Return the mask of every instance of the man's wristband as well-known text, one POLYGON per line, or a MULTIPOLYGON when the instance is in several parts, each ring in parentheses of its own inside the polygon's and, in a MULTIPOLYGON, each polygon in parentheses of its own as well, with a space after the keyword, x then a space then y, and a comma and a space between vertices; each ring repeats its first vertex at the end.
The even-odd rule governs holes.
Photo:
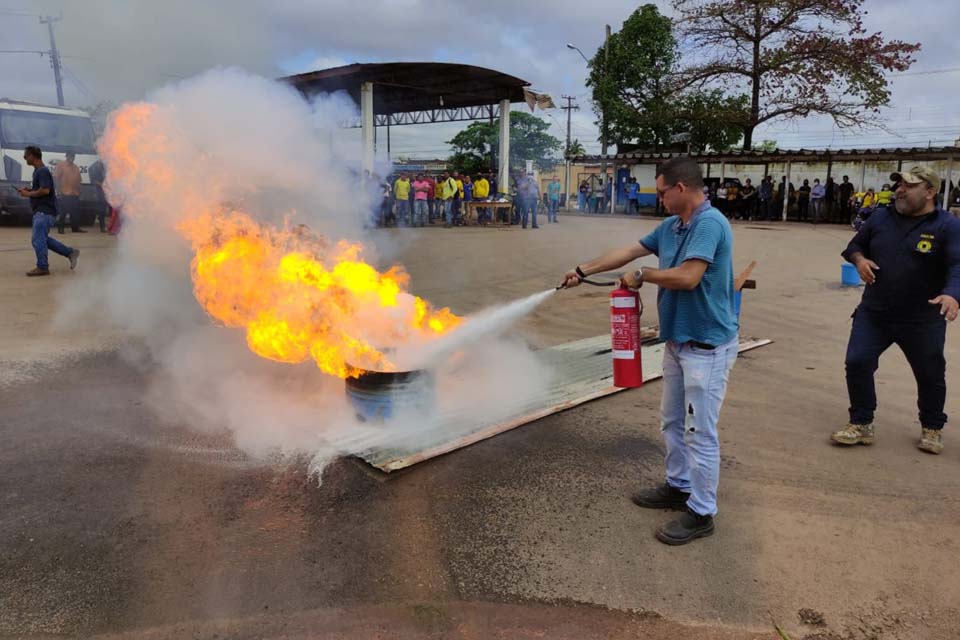
POLYGON ((579 278, 583 279, 587 278, 587 276, 582 270, 580 266, 575 267, 575 272, 579 278))

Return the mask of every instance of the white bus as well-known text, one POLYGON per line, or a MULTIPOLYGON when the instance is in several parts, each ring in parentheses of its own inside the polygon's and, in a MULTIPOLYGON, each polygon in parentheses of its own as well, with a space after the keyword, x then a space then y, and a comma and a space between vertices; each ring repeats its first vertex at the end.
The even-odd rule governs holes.
MULTIPOLYGON (((90 224, 101 207, 105 207, 102 192, 90 183, 90 171, 94 164, 99 162, 95 145, 95 137, 90 115, 80 110, 63 107, 47 106, 0 98, 0 191, 0 220, 12 220, 29 223, 32 217, 29 200, 16 193, 17 188, 30 185, 34 171, 23 159, 25 146, 36 145, 42 150, 43 160, 52 170, 69 150, 75 153, 75 161, 81 172, 81 198, 80 210, 81 224, 90 224)), ((103 175, 102 164, 93 170, 103 175)))

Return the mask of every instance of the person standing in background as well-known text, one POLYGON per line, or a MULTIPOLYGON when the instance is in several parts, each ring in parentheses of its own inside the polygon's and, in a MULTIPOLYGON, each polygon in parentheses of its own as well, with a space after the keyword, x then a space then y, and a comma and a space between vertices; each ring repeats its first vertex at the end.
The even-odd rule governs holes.
POLYGON ((760 183, 759 192, 759 202, 760 206, 759 213, 759 219, 764 220, 770 220, 772 216, 773 186, 772 176, 766 175, 760 183))
POLYGON ((423 178, 428 184, 427 199, 428 217, 428 221, 431 225, 434 221, 435 215, 436 181, 433 176, 428 174, 423 178))
POLYGON ((427 204, 428 198, 428 194, 431 190, 431 186, 424 178, 422 174, 418 174, 413 184, 414 198, 413 204, 414 208, 411 222, 411 226, 425 226, 428 218, 428 209, 427 204))
POLYGON ((454 208, 454 201, 458 194, 458 187, 457 182, 449 172, 445 172, 442 183, 442 196, 444 205, 445 221, 444 228, 450 228, 453 226, 455 213, 454 208))
POLYGON ((88 171, 89 178, 96 192, 97 201, 96 216, 99 226, 100 233, 106 233, 106 220, 109 214, 109 205, 106 198, 103 186, 106 176, 106 172, 105 167, 102 161, 98 160, 91 165, 88 171))
POLYGON ((53 174, 57 194, 59 214, 57 221, 58 233, 63 234, 65 230, 65 221, 68 216, 70 220, 71 230, 75 233, 85 233, 86 231, 80 227, 80 194, 81 176, 79 167, 74 163, 75 153, 69 150, 64 161, 56 163, 53 174))
POLYGON ((827 177, 825 184, 824 213, 828 221, 834 221, 836 209, 837 186, 832 177, 827 177))
POLYGON ((811 190, 808 179, 804 179, 802 184, 799 190, 797 203, 798 207, 798 221, 806 221, 808 218, 809 201, 811 190))
MULTIPOLYGON (((473 196, 475 200, 486 201, 490 195, 490 183, 483 174, 478 174, 473 187, 473 196)), ((477 208, 477 215, 478 223, 485 224, 489 221, 488 216, 489 216, 487 207, 477 208)))
POLYGON ((753 186, 750 178, 746 178, 745 183, 741 190, 741 198, 740 217, 745 220, 756 218, 756 205, 757 197, 756 188, 753 186))
POLYGON ((398 225, 405 225, 409 223, 410 213, 410 198, 411 184, 407 173, 403 171, 393 185, 393 191, 396 203, 396 212, 398 225))
POLYGON ((626 211, 627 214, 638 214, 639 212, 638 200, 639 194, 639 186, 635 177, 630 177, 625 187, 626 196, 627 200, 626 211))
POLYGON ((445 219, 445 200, 443 184, 448 176, 446 173, 434 179, 434 205, 435 209, 434 214, 434 219, 445 219))
POLYGON ((554 176, 547 188, 548 202, 548 222, 558 223, 557 217, 560 201, 561 185, 558 177, 554 176))
POLYGON ((849 181, 849 176, 843 175, 841 184, 838 187, 838 194, 841 216, 844 222, 850 223, 852 218, 852 200, 854 192, 854 186, 849 181))
POLYGON ((735 218, 739 216, 740 204, 740 192, 738 183, 731 180, 727 187, 727 193, 728 209, 727 213, 729 218, 735 218))
POLYGON ((813 209, 813 223, 818 224, 821 219, 823 211, 823 206, 825 195, 825 187, 820 183, 819 179, 815 179, 814 184, 810 192, 810 199, 813 209))
POLYGON ((528 217, 532 216, 532 229, 538 229, 537 219, 537 215, 539 203, 539 189, 533 174, 528 174, 518 185, 518 196, 521 202, 520 222, 523 229, 527 229, 528 217))
POLYGON ((589 188, 587 181, 585 180, 580 183, 578 190, 578 207, 581 213, 582 213, 587 211, 589 188))

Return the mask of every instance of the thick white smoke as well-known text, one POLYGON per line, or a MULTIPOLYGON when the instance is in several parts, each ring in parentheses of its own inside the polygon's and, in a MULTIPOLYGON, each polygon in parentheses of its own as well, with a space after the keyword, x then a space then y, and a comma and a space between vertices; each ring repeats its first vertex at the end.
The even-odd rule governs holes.
MULTIPOLYGON (((118 340, 134 346, 125 352, 148 377, 150 406, 170 424, 208 432, 231 431, 237 446, 253 457, 308 453, 319 468, 332 457, 382 447, 407 447, 436 438, 434 416, 410 416, 388 429, 358 422, 345 397, 343 380, 325 375, 312 363, 289 365, 262 359, 248 349, 242 331, 215 326, 194 298, 190 276, 191 247, 179 231, 203 208, 233 204, 267 225, 304 224, 332 239, 362 240, 372 196, 361 189, 358 170, 359 150, 336 135, 342 122, 356 116, 352 105, 341 97, 320 98, 311 104, 289 87, 236 70, 212 70, 196 78, 160 89, 146 99, 160 114, 153 122, 165 143, 154 149, 131 149, 131 153, 166 154, 172 175, 139 175, 120 184, 107 182, 112 202, 122 204, 127 215, 114 261, 100 272, 81 271, 75 286, 63 289, 58 323, 65 328, 80 322, 112 323, 118 329, 118 340)), ((490 411, 494 421, 546 384, 546 374, 526 347, 493 336, 518 314, 500 314, 498 323, 473 324, 487 337, 481 347, 466 340, 456 350, 433 352, 429 359, 437 371, 440 402, 446 410, 490 411), (478 396, 491 399, 477 406, 478 396)))

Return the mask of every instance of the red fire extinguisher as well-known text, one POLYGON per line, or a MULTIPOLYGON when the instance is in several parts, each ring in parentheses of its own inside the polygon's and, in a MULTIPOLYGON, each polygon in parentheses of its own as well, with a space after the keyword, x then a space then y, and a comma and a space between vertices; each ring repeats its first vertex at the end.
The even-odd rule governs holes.
POLYGON ((613 372, 613 383, 615 387, 626 388, 641 387, 643 380, 641 358, 640 327, 641 304, 638 292, 620 287, 610 293, 613 372))

